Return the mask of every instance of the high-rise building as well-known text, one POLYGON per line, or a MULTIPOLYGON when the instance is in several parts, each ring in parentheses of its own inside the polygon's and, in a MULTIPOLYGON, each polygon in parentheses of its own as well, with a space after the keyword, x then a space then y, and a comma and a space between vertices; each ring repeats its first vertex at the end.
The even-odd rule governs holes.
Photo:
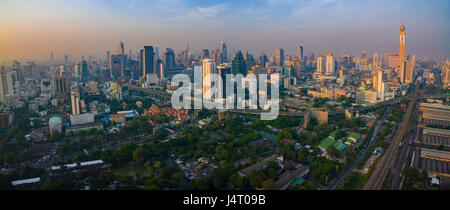
POLYGON ((74 90, 72 90, 71 93, 71 103, 72 115, 79 115, 81 112, 80 95, 78 91, 74 90))
POLYGON ((410 61, 406 61, 406 65, 405 78, 405 83, 410 84, 412 82, 413 78, 413 69, 412 62, 410 61))
POLYGON ((160 79, 164 79, 165 78, 164 73, 164 64, 161 59, 158 59, 157 62, 156 67, 157 65, 157 69, 158 75, 160 79))
POLYGON ((323 73, 323 56, 318 56, 317 58, 316 67, 317 65, 316 69, 316 73, 321 74, 323 73))
POLYGON ((210 58, 209 51, 208 49, 202 49, 201 60, 202 60, 210 58))
POLYGON ((176 68, 175 59, 175 55, 174 50, 170 48, 166 48, 164 54, 164 66, 169 72, 172 69, 176 68))
POLYGON ((216 65, 212 59, 206 59, 202 60, 202 72, 203 94, 203 98, 210 99, 211 99, 212 95, 211 91, 212 79, 211 74, 216 73, 216 65))
POLYGON ((2 101, 8 96, 14 96, 13 84, 12 73, 11 71, 6 71, 4 67, 2 66, 0 74, 0 101, 2 101))
POLYGON ((301 61, 303 61, 304 57, 303 56, 303 47, 304 46, 300 45, 298 47, 298 59, 301 61))
POLYGON ((343 57, 342 61, 342 65, 344 68, 344 69, 348 71, 348 70, 352 68, 352 56, 348 54, 344 54, 343 57))
POLYGON ((154 54, 153 47, 151 46, 144 46, 143 57, 143 70, 142 75, 145 79, 147 74, 153 74, 155 73, 153 67, 154 69, 154 54))
POLYGON ((266 54, 261 54, 259 57, 259 65, 264 68, 265 67, 267 62, 268 62, 268 58, 266 54))
POLYGON ((213 61, 217 64, 215 65, 220 65, 222 62, 222 55, 219 49, 215 49, 217 50, 214 50, 213 55, 213 59, 212 57, 213 61))
POLYGON ((402 60, 401 63, 400 67, 399 72, 400 83, 404 84, 408 84, 412 82, 413 77, 413 73, 412 62, 410 61, 402 60))
POLYGON ((449 88, 450 86, 450 61, 447 59, 445 63, 443 64, 442 69, 442 81, 443 85, 445 88, 449 88))
POLYGON ((377 70, 379 66, 380 62, 379 63, 379 58, 378 53, 374 53, 373 58, 373 62, 372 62, 373 64, 372 65, 373 71, 377 70))
POLYGON ((389 56, 389 67, 391 68, 395 68, 401 65, 400 58, 398 55, 394 55, 392 54, 390 55, 389 56))
POLYGON ((281 48, 277 48, 276 51, 276 65, 278 66, 282 66, 284 65, 284 61, 285 57, 284 54, 284 50, 281 48))
POLYGON ((88 67, 86 59, 85 61, 84 59, 81 63, 81 79, 83 80, 87 79, 88 75, 88 67))
POLYGON ((124 55, 124 45, 122 41, 121 40, 118 44, 117 53, 119 55, 124 55))
POLYGON ((69 72, 60 72, 62 73, 53 76, 53 82, 52 87, 53 91, 52 91, 55 96, 59 102, 63 102, 62 103, 68 100, 69 100, 70 95, 71 75, 69 72))
POLYGON ((334 74, 335 70, 335 63, 334 58, 332 53, 331 52, 327 54, 326 59, 326 74, 334 74))
POLYGON ((232 74, 236 75, 237 74, 241 74, 246 75, 246 63, 244 59, 244 57, 241 51, 238 51, 234 57, 232 61, 232 74))
POLYGON ((68 55, 66 53, 64 56, 64 60, 66 65, 69 63, 68 59, 68 55))
POLYGON ((224 62, 228 62, 227 53, 227 48, 226 44, 222 41, 221 42, 221 48, 222 46, 221 52, 221 56, 222 54, 221 59, 222 63, 224 62))
POLYGON ((399 47, 399 56, 400 60, 406 60, 406 37, 405 26, 403 25, 400 26, 399 35, 399 40, 400 38, 399 47))

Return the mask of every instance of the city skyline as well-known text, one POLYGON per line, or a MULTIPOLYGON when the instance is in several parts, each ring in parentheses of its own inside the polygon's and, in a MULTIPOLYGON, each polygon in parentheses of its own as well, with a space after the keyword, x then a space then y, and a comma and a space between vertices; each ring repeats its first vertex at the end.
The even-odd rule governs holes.
POLYGON ((312 52, 323 54, 330 52, 339 55, 347 53, 357 55, 364 49, 369 53, 398 52, 398 25, 405 24, 407 35, 407 51, 409 55, 444 59, 450 56, 450 41, 447 37, 450 32, 448 24, 449 17, 446 13, 450 7, 448 1, 372 1, 363 3, 359 1, 334 1, 330 0, 320 1, 251 1, 242 3, 235 1, 125 1, 73 1, 67 2, 48 1, 40 2, 24 1, 18 2, 5 0, 0 11, 0 31, 3 35, 0 39, 0 61, 13 60, 48 60, 52 51, 56 60, 63 60, 64 54, 71 54, 74 58, 89 55, 105 56, 107 50, 115 51, 118 42, 124 41, 126 53, 130 48, 135 52, 145 45, 151 45, 163 49, 167 47, 177 51, 186 48, 187 42, 194 51, 199 51, 204 48, 213 49, 219 46, 221 41, 227 43, 230 55, 234 50, 247 50, 251 53, 266 53, 273 56, 276 48, 283 48, 286 54, 295 55, 298 45, 304 45, 306 55, 312 52), (404 8, 404 13, 397 13, 404 8))

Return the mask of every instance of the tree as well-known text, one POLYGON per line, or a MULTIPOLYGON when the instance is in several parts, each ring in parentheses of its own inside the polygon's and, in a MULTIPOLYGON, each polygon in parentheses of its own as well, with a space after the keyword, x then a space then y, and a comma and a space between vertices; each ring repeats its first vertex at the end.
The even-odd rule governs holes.
POLYGON ((230 183, 236 187, 237 188, 242 188, 244 184, 244 177, 241 176, 237 174, 233 174, 230 178, 230 183))
POLYGON ((332 145, 328 147, 327 150, 327 154, 332 157, 334 158, 339 157, 341 156, 340 151, 333 145, 332 145))
POLYGON ((342 137, 346 137, 347 135, 347 133, 343 130, 338 130, 336 133, 336 139, 341 139, 342 137))
POLYGON ((138 147, 133 153, 133 160, 138 164, 142 164, 144 161, 144 151, 142 147, 138 147))
POLYGON ((267 175, 263 172, 258 172, 252 171, 249 175, 249 182, 250 186, 257 188, 257 187, 261 187, 261 183, 265 180, 267 179, 267 175))

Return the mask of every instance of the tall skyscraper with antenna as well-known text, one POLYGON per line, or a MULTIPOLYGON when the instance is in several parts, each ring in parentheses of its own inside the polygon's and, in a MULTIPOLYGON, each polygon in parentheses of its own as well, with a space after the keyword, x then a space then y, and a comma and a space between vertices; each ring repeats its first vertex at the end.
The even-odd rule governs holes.
POLYGON ((399 56, 401 62, 402 60, 406 60, 406 37, 405 26, 403 25, 400 26, 399 35, 399 56))

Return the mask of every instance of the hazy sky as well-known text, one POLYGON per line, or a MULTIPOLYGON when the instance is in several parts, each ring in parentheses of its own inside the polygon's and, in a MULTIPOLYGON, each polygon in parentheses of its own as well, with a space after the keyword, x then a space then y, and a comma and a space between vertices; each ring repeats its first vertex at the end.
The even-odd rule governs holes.
POLYGON ((407 53, 421 56, 446 58, 450 56, 450 0, 379 0, 375 1, 347 0, 251 0, 247 1, 237 0, 222 1, 216 0, 66 0, 0 0, 0 60, 21 59, 48 59, 50 52, 54 52, 56 59, 62 59, 64 54, 70 54, 76 58, 82 55, 96 54, 103 56, 107 50, 115 51, 120 40, 124 40, 126 53, 130 48, 135 51, 145 45, 159 46, 161 53, 163 48, 185 49, 188 42, 193 50, 204 48, 216 48, 222 40, 226 42, 230 52, 234 49, 242 49, 254 53, 264 52, 272 55, 277 47, 284 48, 287 53, 295 53, 298 44, 302 44, 307 54, 311 52, 324 53, 330 51, 336 54, 349 53, 360 55, 360 50, 367 50, 369 54, 376 52, 397 52, 399 26, 405 23, 407 34, 407 53))

